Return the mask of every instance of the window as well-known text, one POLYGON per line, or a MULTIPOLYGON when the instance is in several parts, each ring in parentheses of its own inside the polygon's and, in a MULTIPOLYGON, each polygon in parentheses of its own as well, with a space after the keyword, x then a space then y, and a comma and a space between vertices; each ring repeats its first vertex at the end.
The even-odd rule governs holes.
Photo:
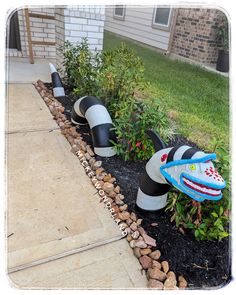
POLYGON ((169 31, 170 27, 171 19, 171 15, 172 13, 171 8, 159 8, 159 7, 154 9, 153 20, 152 26, 155 28, 156 28, 169 31))
POLYGON ((125 12, 125 6, 123 5, 115 5, 114 10, 114 18, 121 19, 119 20, 124 20, 125 12))

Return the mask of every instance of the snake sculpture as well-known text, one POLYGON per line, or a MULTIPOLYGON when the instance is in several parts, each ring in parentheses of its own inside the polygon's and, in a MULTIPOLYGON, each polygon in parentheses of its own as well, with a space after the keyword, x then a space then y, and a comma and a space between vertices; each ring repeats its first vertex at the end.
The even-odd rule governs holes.
POLYGON ((205 200, 220 200, 222 197, 222 189, 224 189, 226 185, 224 180, 215 169, 212 161, 216 159, 216 154, 214 153, 207 154, 200 150, 186 145, 181 145, 174 147, 167 147, 156 133, 149 129, 147 133, 154 143, 154 147, 156 152, 147 163, 145 173, 141 176, 136 203, 139 208, 150 211, 162 209, 167 204, 167 194, 173 186, 190 197, 195 200, 201 202, 205 200))
MULTIPOLYGON (((225 181, 218 173, 214 167, 212 161, 216 159, 216 153, 207 154, 200 150, 186 145, 182 145, 174 147, 167 147, 156 133, 149 129, 147 133, 152 140, 156 152, 146 164, 146 170, 140 181, 136 203, 139 208, 150 211, 158 210, 166 206, 167 200, 167 194, 173 186, 195 200, 201 202, 207 199, 216 201, 222 199, 222 190, 226 185, 225 181)), ((74 124, 89 124, 95 153, 103 157, 110 157, 116 154, 115 150, 111 142, 117 140, 112 129, 112 120, 107 110, 99 98, 91 96, 84 96, 75 101, 71 114, 71 119, 74 124)), ((50 64, 54 97, 61 97, 66 95, 59 75, 54 65, 50 64)))
MULTIPOLYGON (((95 154, 96 154, 102 157, 111 157, 116 155, 116 151, 114 147, 112 142, 116 142, 116 137, 115 133, 113 129, 113 124, 112 120, 108 111, 100 99, 96 97, 92 96, 85 96, 76 100, 73 106, 71 113, 71 122, 76 125, 89 125, 91 135, 95 154)), ((62 82, 59 74, 56 69, 54 65, 50 63, 50 67, 52 83, 54 97, 58 98, 66 96, 62 82)))

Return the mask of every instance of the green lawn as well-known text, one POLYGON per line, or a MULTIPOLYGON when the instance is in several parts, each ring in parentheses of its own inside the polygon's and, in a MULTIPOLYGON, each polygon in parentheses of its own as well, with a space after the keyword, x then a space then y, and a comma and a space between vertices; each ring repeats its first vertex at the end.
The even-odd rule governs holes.
POLYGON ((160 101, 163 106, 169 115, 177 123, 177 131, 190 140, 195 142, 200 146, 206 148, 210 148, 210 141, 214 138, 222 138, 227 146, 229 141, 229 82, 228 78, 222 76, 205 70, 197 66, 176 60, 172 60, 162 54, 133 42, 122 39, 110 33, 105 32, 104 45, 105 50, 113 49, 122 42, 135 50, 138 56, 142 58, 145 68, 145 79, 151 83, 148 89, 148 95, 160 101))

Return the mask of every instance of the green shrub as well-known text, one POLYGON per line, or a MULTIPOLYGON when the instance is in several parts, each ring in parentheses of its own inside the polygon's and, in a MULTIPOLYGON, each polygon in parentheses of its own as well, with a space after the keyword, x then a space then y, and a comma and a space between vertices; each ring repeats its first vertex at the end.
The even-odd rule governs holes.
POLYGON ((113 118, 114 128, 117 138, 117 143, 114 143, 117 152, 124 160, 145 160, 149 158, 153 155, 154 151, 151 141, 145 133, 147 129, 151 128, 155 130, 162 136, 164 140, 168 140, 172 133, 172 129, 166 115, 154 101, 146 100, 142 102, 136 98, 144 92, 145 84, 143 75, 144 69, 142 60, 136 55, 134 51, 123 44, 112 51, 108 51, 103 53, 101 58, 102 64, 98 77, 99 91, 99 95, 104 102, 109 112, 113 118))
POLYGON ((99 86, 97 83, 97 77, 101 63, 100 53, 94 54, 89 50, 88 42, 85 37, 80 44, 73 44, 68 41, 65 42, 64 46, 60 48, 63 58, 62 64, 64 68, 60 71, 64 73, 64 82, 67 86, 76 96, 92 95, 96 95, 99 86))
POLYGON ((139 57, 135 53, 135 52, 123 44, 112 51, 106 51, 102 53, 101 60, 101 68, 98 77, 99 91, 98 95, 104 102, 113 116, 114 107, 113 105, 134 97, 136 92, 143 88, 144 84, 143 76, 144 68, 143 63, 139 57))
POLYGON ((150 128, 158 132, 165 142, 173 135, 173 129, 166 115, 157 103, 153 101, 140 102, 132 98, 132 99, 122 101, 121 103, 117 104, 117 109, 115 113, 114 123, 114 127, 117 137, 117 143, 114 143, 118 155, 120 155, 125 160, 145 160, 150 158, 155 152, 151 141, 146 134, 146 130, 150 128))
POLYGON ((175 221, 177 227, 181 228, 181 231, 190 230, 192 231, 197 240, 220 240, 229 235, 229 222, 230 218, 229 214, 231 205, 230 198, 230 177, 229 179, 230 166, 228 153, 222 141, 218 140, 213 143, 213 150, 217 155, 217 159, 214 164, 219 173, 220 173, 227 183, 227 185, 223 192, 223 198, 219 201, 212 201, 206 200, 200 203, 190 199, 189 197, 182 193, 176 192, 170 193, 168 203, 166 210, 172 213, 171 221, 175 221))
POLYGON ((76 97, 87 95, 94 95, 100 97, 106 106, 114 122, 114 129, 116 133, 118 141, 115 145, 118 154, 126 160, 148 159, 154 152, 153 146, 150 140, 145 133, 147 129, 151 128, 155 130, 166 140, 171 136, 173 130, 165 114, 160 108, 158 104, 151 101, 139 102, 137 99, 138 95, 142 93, 145 87, 143 76, 144 68, 143 63, 133 50, 123 44, 112 51, 108 51, 97 54, 93 54, 89 49, 88 44, 85 38, 81 44, 74 45, 67 41, 61 49, 63 55, 64 81, 76 97))

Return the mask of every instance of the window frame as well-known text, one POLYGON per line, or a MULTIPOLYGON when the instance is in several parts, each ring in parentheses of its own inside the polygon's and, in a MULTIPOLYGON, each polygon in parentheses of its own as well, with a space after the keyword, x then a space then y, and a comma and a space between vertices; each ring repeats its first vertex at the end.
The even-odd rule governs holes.
POLYGON ((113 12, 113 18, 120 20, 125 20, 125 9, 126 9, 125 5, 119 4, 118 5, 114 5, 113 12), (121 15, 117 15, 115 14, 115 10, 117 6, 123 6, 123 13, 122 17, 121 15))
POLYGON ((156 6, 158 7, 154 7, 153 13, 152 24, 152 28, 157 29, 163 30, 166 31, 170 31, 171 24, 172 20, 173 9, 170 7, 156 6), (159 8, 169 8, 170 10, 168 20, 168 24, 166 25, 160 24, 153 22, 155 21, 157 9, 161 9, 159 8))

